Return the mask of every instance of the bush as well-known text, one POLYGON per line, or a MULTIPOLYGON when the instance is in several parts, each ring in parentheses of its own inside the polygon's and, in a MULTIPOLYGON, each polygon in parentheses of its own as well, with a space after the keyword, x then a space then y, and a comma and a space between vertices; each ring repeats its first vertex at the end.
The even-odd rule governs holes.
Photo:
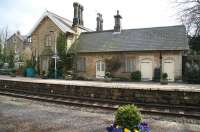
POLYGON ((139 71, 134 71, 136 72, 132 72, 131 75, 131 79, 134 81, 141 81, 141 72, 139 71))
POLYGON ((187 83, 196 84, 200 84, 200 71, 198 70, 193 69, 189 71, 188 71, 186 75, 185 76, 185 81, 189 82, 187 83))
POLYGON ((14 75, 16 73, 16 69, 13 68, 11 71, 14 75))
MULTIPOLYGON (((48 78, 55 78, 55 69, 53 68, 49 68, 49 70, 47 74, 48 78)), ((63 73, 62 69, 57 68, 56 71, 56 78, 62 78, 63 77, 63 73)))
POLYGON ((134 128, 138 126, 138 125, 141 121, 142 120, 141 115, 137 107, 133 105, 126 105, 119 107, 115 114, 115 118, 116 124, 122 127, 123 128, 128 128, 129 130, 133 130, 134 128))
POLYGON ((168 76, 168 74, 166 73, 162 73, 162 80, 167 80, 168 76))
POLYGON ((105 61, 106 67, 106 71, 110 72, 112 74, 120 69, 121 65, 120 57, 116 56, 114 57, 113 57, 110 59, 106 59, 105 61))

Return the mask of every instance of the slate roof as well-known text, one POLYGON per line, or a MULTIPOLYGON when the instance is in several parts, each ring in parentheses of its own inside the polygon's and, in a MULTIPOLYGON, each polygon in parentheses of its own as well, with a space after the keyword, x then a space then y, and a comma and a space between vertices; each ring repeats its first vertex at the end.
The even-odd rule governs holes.
POLYGON ((20 40, 24 42, 25 40, 26 42, 27 36, 25 35, 23 35, 15 33, 14 34, 10 36, 7 40, 7 41, 13 37, 14 36, 18 37, 20 40))
MULTIPOLYGON (((75 33, 75 32, 72 28, 72 26, 73 22, 67 19, 56 14, 49 11, 46 11, 40 18, 36 23, 35 25, 30 32, 28 36, 30 36, 35 30, 37 28, 41 22, 45 17, 49 17, 49 19, 51 19, 61 30, 62 31, 65 33, 68 32, 76 34, 75 33)), ((91 30, 82 26, 80 26, 78 27, 86 31, 91 31, 91 30)))
POLYGON ((187 50, 189 49, 187 36, 186 35, 186 30, 184 26, 182 25, 177 25, 179 26, 158 27, 150 28, 136 29, 132 29, 122 30, 121 33, 114 33, 113 30, 109 30, 100 32, 86 32, 81 34, 80 37, 75 44, 78 49, 79 52, 102 52, 123 51, 140 51, 161 50, 187 50))

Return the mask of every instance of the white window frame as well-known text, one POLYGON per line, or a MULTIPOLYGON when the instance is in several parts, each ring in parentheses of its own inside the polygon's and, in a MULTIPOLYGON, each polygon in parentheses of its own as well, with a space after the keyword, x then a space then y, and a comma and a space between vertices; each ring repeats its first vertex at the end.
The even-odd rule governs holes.
POLYGON ((84 57, 78 57, 77 62, 77 71, 80 72, 85 72, 86 68, 86 58, 84 57))
POLYGON ((133 58, 126 58, 125 61, 125 72, 133 72, 135 67, 135 59, 133 58))

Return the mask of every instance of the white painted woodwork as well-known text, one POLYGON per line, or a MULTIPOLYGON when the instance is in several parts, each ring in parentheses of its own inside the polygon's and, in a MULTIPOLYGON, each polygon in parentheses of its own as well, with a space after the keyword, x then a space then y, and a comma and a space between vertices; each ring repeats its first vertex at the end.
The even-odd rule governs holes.
POLYGON ((145 81, 152 80, 153 74, 153 63, 151 59, 144 59, 140 61, 141 76, 143 81, 145 81))
POLYGON ((96 62, 96 78, 104 78, 105 74, 105 62, 102 60, 100 60, 96 62))
POLYGON ((170 59, 166 59, 165 61, 164 59, 163 66, 163 72, 168 74, 168 80, 170 81, 174 81, 174 71, 175 73, 174 68, 175 70, 174 65, 174 60, 170 59))

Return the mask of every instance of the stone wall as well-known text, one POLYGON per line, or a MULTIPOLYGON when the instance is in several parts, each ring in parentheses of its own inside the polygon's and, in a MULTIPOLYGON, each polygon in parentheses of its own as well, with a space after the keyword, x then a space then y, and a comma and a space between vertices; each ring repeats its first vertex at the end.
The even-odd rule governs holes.
MULTIPOLYGON (((40 71, 42 72, 43 70, 47 72, 49 67, 44 65, 49 65, 45 62, 49 62, 51 59, 55 49, 55 38, 57 38, 60 32, 61 34, 62 32, 52 20, 47 17, 45 17, 41 22, 39 26, 35 29, 31 36, 32 38, 32 51, 34 56, 39 57, 40 57, 40 71), (52 36, 52 45, 48 46, 45 45, 46 41, 46 37, 51 34, 52 36), (48 54, 45 52, 43 51, 47 51, 47 48, 50 53, 48 54), (54 32, 49 32, 52 31, 54 32)), ((68 50, 71 46, 79 36, 82 31, 83 30, 77 27, 73 27, 73 30, 76 31, 77 34, 65 33, 66 35, 67 45, 68 50)))
POLYGON ((148 103, 174 105, 183 105, 200 106, 200 99, 199 97, 200 93, 198 92, 186 91, 180 90, 182 91, 174 90, 153 90, 149 88, 140 89, 134 88, 135 89, 125 88, 114 88, 87 86, 80 86, 70 85, 58 84, 36 83, 28 82, 24 82, 5 80, 0 80, 0 91, 8 91, 8 89, 17 90, 23 90, 30 93, 35 94, 47 94, 56 95, 69 96, 82 97, 95 98, 104 100, 105 99, 121 101, 127 101, 135 103, 135 102, 140 103, 148 103))
MULTIPOLYGON (((140 70, 140 60, 145 58, 149 58, 153 60, 153 66, 152 71, 154 71, 154 68, 159 68, 160 66, 160 52, 158 51, 142 51, 140 52, 114 52, 96 53, 79 53, 79 56, 87 58, 86 59, 86 68, 84 72, 79 72, 79 75, 86 77, 90 77, 95 78, 96 74, 96 61, 100 60, 104 60, 110 58, 114 57, 112 56, 117 56, 121 59, 118 60, 123 64, 125 60, 127 58, 136 60, 135 61, 134 71, 139 70, 140 70)), ((174 69, 175 79, 181 79, 182 73, 182 52, 180 51, 162 51, 162 58, 165 59, 170 58, 174 60, 174 65, 175 65, 174 69)), ((117 72, 116 71, 114 75, 118 77, 130 77, 130 73, 129 72, 125 72, 123 65, 121 67, 117 72)))

